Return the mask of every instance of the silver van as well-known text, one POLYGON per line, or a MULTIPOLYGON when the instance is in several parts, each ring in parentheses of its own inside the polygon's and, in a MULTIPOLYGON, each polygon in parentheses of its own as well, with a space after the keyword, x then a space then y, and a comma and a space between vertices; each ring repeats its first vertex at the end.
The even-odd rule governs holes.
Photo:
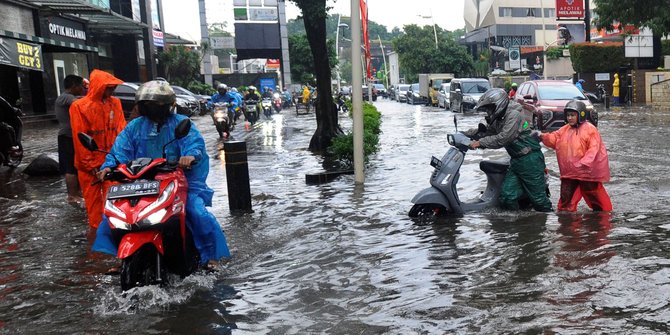
POLYGON ((485 92, 491 88, 491 84, 487 79, 475 78, 454 78, 450 84, 450 97, 449 95, 450 110, 454 112, 461 112, 468 111, 474 108, 479 99, 485 92))

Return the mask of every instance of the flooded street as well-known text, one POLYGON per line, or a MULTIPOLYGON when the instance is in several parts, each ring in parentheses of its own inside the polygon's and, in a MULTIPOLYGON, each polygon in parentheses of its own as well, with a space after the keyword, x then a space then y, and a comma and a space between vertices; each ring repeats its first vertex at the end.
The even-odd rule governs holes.
MULTIPOLYGON (((637 107, 600 112, 599 128, 609 152, 612 181, 605 185, 615 207, 612 214, 590 213, 582 201, 579 214, 492 211, 420 224, 407 218, 413 195, 429 185, 431 155, 441 157, 447 149, 446 134, 454 131, 453 113, 435 108, 409 105, 380 99, 375 103, 383 114, 379 153, 369 158, 365 186, 354 186, 354 175, 345 175, 326 185, 305 185, 305 173, 321 171, 321 158, 306 150, 317 123, 313 114, 297 116, 290 110, 258 123, 251 132, 238 125, 233 138, 247 142, 253 213, 239 217, 229 213, 223 148, 209 117, 193 118, 206 140, 211 164, 208 182, 215 191, 212 211, 224 228, 233 255, 217 273, 198 273, 165 289, 155 287, 137 288, 122 295, 117 277, 102 274, 116 261, 89 251, 93 236, 86 226, 84 211, 65 203, 65 185, 60 177, 30 177, 0 168, 0 334, 116 334, 127 333, 202 334, 336 334, 551 333, 570 334, 601 333, 662 334, 670 332, 670 188, 667 136, 670 131, 670 112, 637 107)), ((484 188, 484 175, 477 166, 482 159, 507 157, 503 150, 468 151, 460 174, 459 193, 462 200, 475 198, 484 188)), ((19 171, 41 152, 56 152, 56 128, 25 129, 26 157, 19 171)), ((546 150, 553 204, 556 208, 560 184, 555 152, 546 150)), ((476 126, 484 117, 479 114, 458 115, 460 131, 476 126)), ((341 114, 343 128, 350 129, 351 121, 341 114)))

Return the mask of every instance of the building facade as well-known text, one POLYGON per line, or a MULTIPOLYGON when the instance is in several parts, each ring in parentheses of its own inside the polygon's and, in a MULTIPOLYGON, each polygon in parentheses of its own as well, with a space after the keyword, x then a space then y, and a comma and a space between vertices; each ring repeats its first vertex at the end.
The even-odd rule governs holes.
POLYGON ((542 48, 546 45, 554 45, 559 43, 557 31, 560 25, 568 29, 572 37, 569 43, 586 41, 585 26, 583 20, 556 20, 556 0, 465 0, 464 17, 466 28, 466 34, 460 42, 467 47, 473 56, 478 56, 488 49, 491 53, 490 69, 513 70, 507 60, 509 47, 519 47, 521 51, 521 62, 523 66, 531 70, 542 70, 542 48))
POLYGON ((157 76, 157 54, 164 48, 161 0, 91 0, 85 1, 67 0, 49 1, 27 0, 9 0, 0 2, 0 80, 4 83, 0 87, 0 94, 12 103, 20 98, 23 102, 22 108, 28 116, 53 115, 53 105, 56 98, 63 90, 62 84, 65 76, 71 74, 87 77, 92 69, 99 69, 112 73, 124 81, 135 82, 149 80, 157 76))

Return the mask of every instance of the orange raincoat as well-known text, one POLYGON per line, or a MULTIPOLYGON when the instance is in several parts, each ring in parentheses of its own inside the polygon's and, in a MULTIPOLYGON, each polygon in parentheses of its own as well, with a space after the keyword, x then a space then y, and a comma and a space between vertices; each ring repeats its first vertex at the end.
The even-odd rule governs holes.
POLYGON ((78 177, 87 209, 89 226, 97 228, 102 219, 103 207, 103 194, 105 189, 102 183, 91 185, 97 179, 95 175, 100 166, 104 163, 106 154, 101 152, 91 152, 82 145, 77 136, 80 131, 93 137, 99 149, 105 151, 110 151, 115 140, 126 124, 120 100, 115 97, 109 97, 103 101, 103 93, 108 86, 121 84, 123 81, 106 72, 98 70, 92 70, 90 78, 90 87, 86 96, 74 102, 70 108, 70 114, 75 152, 75 166, 78 172, 78 177))
POLYGON ((608 182, 610 179, 610 172, 607 152, 597 128, 589 122, 583 122, 577 127, 573 127, 567 124, 556 131, 551 133, 543 134, 541 138, 544 145, 551 148, 555 149, 559 166, 561 179, 571 179, 596 182, 608 182))

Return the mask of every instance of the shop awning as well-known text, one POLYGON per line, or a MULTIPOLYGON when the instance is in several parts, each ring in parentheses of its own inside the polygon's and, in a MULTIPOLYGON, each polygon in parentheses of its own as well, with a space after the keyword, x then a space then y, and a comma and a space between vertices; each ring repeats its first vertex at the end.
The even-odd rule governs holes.
POLYGON ((112 34, 126 34, 131 33, 142 34, 142 29, 150 27, 146 24, 123 16, 114 12, 109 8, 97 6, 85 1, 79 0, 23 0, 26 2, 39 7, 43 10, 50 10, 56 13, 64 13, 72 15, 88 21, 88 28, 112 34))
POLYGON ((55 46, 81 50, 84 51, 94 52, 98 52, 98 48, 76 43, 68 42, 57 41, 52 39, 39 37, 5 30, 0 30, 0 36, 4 36, 17 39, 33 42, 41 44, 46 44, 55 46))
POLYGON ((196 45, 195 41, 185 39, 177 35, 172 34, 168 33, 164 33, 164 35, 165 43, 175 45, 175 44, 180 45, 196 45))

